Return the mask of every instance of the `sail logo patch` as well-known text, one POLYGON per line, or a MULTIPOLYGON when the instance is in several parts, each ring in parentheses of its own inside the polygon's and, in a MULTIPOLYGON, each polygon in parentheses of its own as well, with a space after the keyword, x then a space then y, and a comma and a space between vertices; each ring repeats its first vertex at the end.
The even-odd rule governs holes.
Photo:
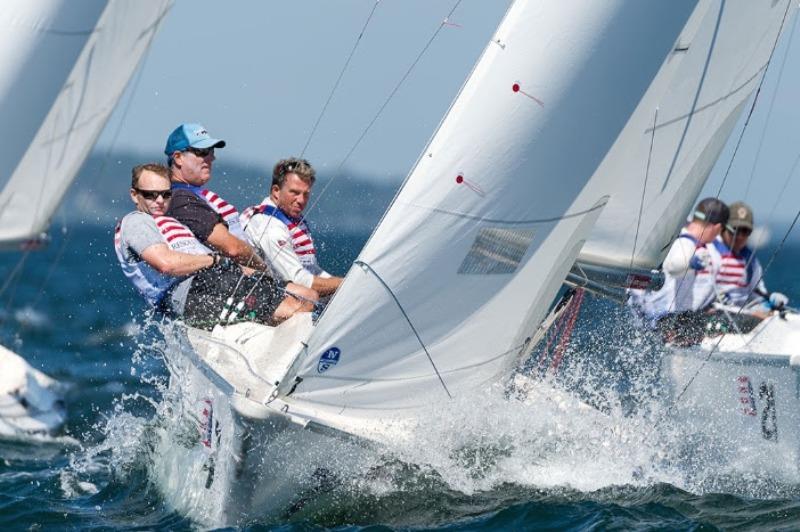
POLYGON ((320 357, 318 363, 317 369, 318 373, 322 373, 326 371, 331 367, 336 365, 339 361, 341 352, 339 348, 335 347, 331 347, 324 352, 320 357))

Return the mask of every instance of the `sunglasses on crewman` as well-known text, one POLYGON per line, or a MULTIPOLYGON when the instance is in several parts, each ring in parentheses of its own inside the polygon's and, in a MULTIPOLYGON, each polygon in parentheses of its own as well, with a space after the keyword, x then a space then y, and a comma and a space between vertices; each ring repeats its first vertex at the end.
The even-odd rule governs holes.
POLYGON ((725 229, 729 232, 736 235, 748 236, 752 234, 752 229, 745 227, 741 227, 735 228, 729 225, 726 225, 725 229))
POLYGON ((172 195, 172 190, 168 189, 164 190, 145 190, 137 188, 133 189, 146 200, 156 200, 160 196, 166 200, 170 199, 172 195))
POLYGON ((185 151, 190 152, 199 157, 204 158, 210 155, 213 155, 215 151, 215 147, 204 148, 200 148, 188 147, 185 151))

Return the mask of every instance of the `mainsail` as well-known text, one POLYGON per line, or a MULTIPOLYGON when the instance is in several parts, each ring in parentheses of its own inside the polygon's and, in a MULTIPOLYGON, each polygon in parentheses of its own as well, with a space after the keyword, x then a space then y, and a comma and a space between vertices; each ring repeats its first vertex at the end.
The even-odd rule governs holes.
POLYGON ((3 119, 0 123, 0 219, 0 248, 38 239, 46 229, 56 208, 93 146, 135 69, 151 42, 160 21, 171 5, 171 0, 141 2, 134 0, 21 0, 4 2, 0 20, 0 113, 3 119))
POLYGON ((760 82, 790 4, 789 0, 763 2, 743 0, 701 0, 629 122, 596 172, 591 185, 609 194, 610 198, 579 257, 581 261, 617 268, 653 268, 659 265, 707 178, 749 98, 760 82))
POLYGON ((595 2, 570 1, 552 2, 517 1, 513 4, 435 134, 316 327, 294 371, 295 379, 284 379, 285 402, 337 426, 336 416, 359 417, 389 416, 443 399, 464 395, 504 373, 528 347, 528 343, 609 198, 609 189, 588 185, 649 89, 696 7, 697 1, 619 1, 595 2))

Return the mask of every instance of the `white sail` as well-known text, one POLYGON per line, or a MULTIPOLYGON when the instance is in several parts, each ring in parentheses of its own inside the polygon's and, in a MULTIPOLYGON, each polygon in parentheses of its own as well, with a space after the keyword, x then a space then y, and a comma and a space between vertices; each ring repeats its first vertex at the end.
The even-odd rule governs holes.
POLYGON ((757 88, 778 35, 789 1, 702 0, 631 119, 598 170, 592 183, 609 193, 610 199, 580 255, 580 260, 612 267, 657 267, 691 208, 753 91, 757 88))
POLYGON ((397 415, 408 409, 469 392, 503 372, 523 352, 607 200, 607 192, 585 188, 637 107, 695 7, 696 1, 586 1, 550 2, 515 1, 431 141, 318 324, 296 369, 297 380, 286 402, 335 426, 332 414, 354 417, 397 415))
POLYGON ((158 24, 171 4, 171 0, 141 2, 134 0, 21 0, 4 2, 0 23, 0 103, 2 141, 0 149, 0 247, 39 238, 47 227, 54 211, 90 151, 144 53, 151 42, 158 24))

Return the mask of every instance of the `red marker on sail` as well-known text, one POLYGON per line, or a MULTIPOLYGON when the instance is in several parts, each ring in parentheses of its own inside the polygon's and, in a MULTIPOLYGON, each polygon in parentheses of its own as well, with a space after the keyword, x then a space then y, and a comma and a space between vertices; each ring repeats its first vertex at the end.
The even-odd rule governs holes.
POLYGON ((512 90, 513 92, 522 94, 533 100, 537 103, 542 107, 544 107, 543 101, 528 93, 521 89, 520 83, 514 83, 512 86, 512 90))
POLYGON ((475 183, 468 180, 463 176, 464 175, 460 173, 456 176, 455 180, 457 184, 462 184, 466 186, 473 191, 482 197, 485 196, 485 193, 481 187, 475 183))

